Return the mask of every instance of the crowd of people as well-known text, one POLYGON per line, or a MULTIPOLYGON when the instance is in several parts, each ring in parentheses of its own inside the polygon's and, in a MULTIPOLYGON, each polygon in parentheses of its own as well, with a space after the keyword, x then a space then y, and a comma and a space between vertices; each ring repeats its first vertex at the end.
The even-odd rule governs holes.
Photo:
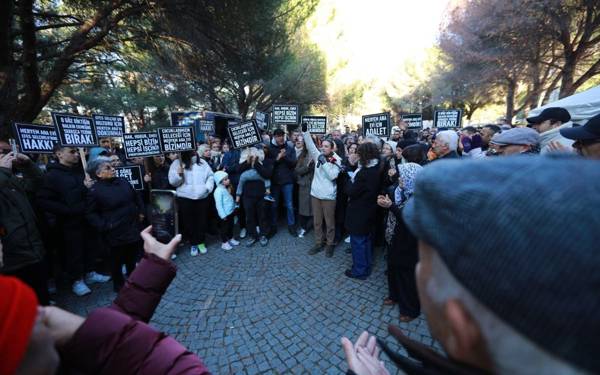
MULTIPOLYGON (((580 126, 572 123, 567 109, 550 108, 528 119, 529 127, 489 125, 452 130, 392 128, 389 139, 335 131, 325 135, 312 135, 305 124, 285 131, 279 128, 263 134, 263 142, 241 150, 232 149, 227 139, 210 136, 194 151, 127 160, 111 140, 102 140, 101 147, 88 151, 85 172, 77 148, 56 146, 53 157, 45 162, 13 151, 7 141, 0 141, 0 235, 1 243, 0 272, 5 275, 0 286, 27 314, 19 327, 8 327, 6 317, 15 318, 15 310, 3 303, 0 312, 0 348, 5 332, 20 328, 28 332, 19 347, 13 348, 17 361, 0 365, 9 370, 31 366, 28 339, 64 323, 72 329, 57 339, 42 339, 37 345, 59 344, 75 369, 101 362, 88 340, 111 340, 111 350, 157 334, 147 323, 174 274, 171 263, 183 249, 193 257, 207 253, 209 241, 219 241, 221 251, 231 251, 238 246, 266 246, 278 232, 280 215, 284 218, 289 236, 302 237, 314 230, 314 245, 306 255, 331 257, 343 243, 353 262, 343 275, 360 281, 371 277, 374 248, 382 248, 387 262, 388 293, 382 304, 398 307, 400 322, 410 322, 424 311, 433 334, 449 355, 449 360, 423 352, 420 366, 386 349, 395 363, 410 373, 433 368, 442 373, 467 373, 471 369, 508 373, 522 365, 509 356, 522 349, 518 357, 532 366, 530 373, 575 373, 600 370, 592 340, 600 331, 594 313, 600 305, 593 289, 599 281, 594 269, 600 262, 590 251, 598 242, 599 169, 594 159, 600 159, 600 114, 580 126), (65 279, 78 297, 90 293, 89 284, 112 281, 118 297, 111 309, 102 309, 85 320, 48 305, 60 279, 65 279), (147 227, 149 188, 175 190, 182 234, 165 246, 154 239, 147 227), (147 188, 137 192, 126 180, 114 177, 116 165, 140 165, 147 188), (96 327, 103 319, 110 322, 105 333, 96 327), (578 321, 567 328, 561 324, 571 316, 578 321), (151 271, 164 276, 151 280, 151 271), (128 305, 127 299, 145 301, 128 305), (574 237, 560 235, 571 230, 574 237)), ((197 374, 206 371, 201 362, 172 339, 163 338, 134 360, 110 364, 117 371, 153 365, 163 349, 178 369, 197 374)), ((365 332, 355 344, 342 339, 350 370, 357 374, 386 374, 375 340, 365 332)), ((391 331, 411 353, 422 351, 392 327, 391 331)))

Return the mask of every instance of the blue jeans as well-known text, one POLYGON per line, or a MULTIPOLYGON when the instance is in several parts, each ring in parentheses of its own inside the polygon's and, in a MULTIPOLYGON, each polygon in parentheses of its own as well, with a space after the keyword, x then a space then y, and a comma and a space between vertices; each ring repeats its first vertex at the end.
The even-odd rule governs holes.
POLYGON ((352 258, 353 262, 351 271, 352 275, 361 278, 366 278, 370 275, 372 262, 372 254, 373 250, 372 245, 371 235, 357 235, 351 234, 350 239, 351 237, 352 258))
POLYGON ((280 201, 281 193, 283 193, 283 198, 287 213, 287 222, 288 226, 293 226, 295 223, 295 215, 293 205, 293 184, 277 185, 279 184, 271 184, 271 190, 272 196, 275 201, 272 205, 272 223, 276 228, 277 224, 278 210, 278 206, 280 201))

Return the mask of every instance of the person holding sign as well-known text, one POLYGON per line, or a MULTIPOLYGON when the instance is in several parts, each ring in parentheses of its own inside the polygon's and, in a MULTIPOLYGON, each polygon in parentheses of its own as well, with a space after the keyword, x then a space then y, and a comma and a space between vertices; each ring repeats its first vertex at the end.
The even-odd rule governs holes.
POLYGON ((310 158, 314 161, 315 165, 314 175, 311 185, 311 199, 313 215, 313 221, 315 232, 315 246, 309 251, 308 255, 313 255, 323 250, 324 244, 326 244, 326 257, 332 257, 334 252, 335 228, 335 218, 337 187, 336 180, 341 170, 342 160, 334 151, 334 143, 330 140, 324 140, 322 143, 322 153, 317 149, 305 122, 302 125, 303 136, 310 158), (325 222, 326 228, 326 236, 323 232, 323 222, 325 222))
POLYGON ((115 177, 115 170, 112 166, 110 158, 104 157, 99 157, 89 163, 87 167, 88 174, 96 181, 87 194, 86 205, 86 219, 103 237, 105 242, 110 248, 111 271, 114 291, 118 293, 125 283, 122 272, 122 265, 126 265, 127 275, 131 275, 135 267, 136 258, 141 251, 141 241, 139 235, 141 228, 140 224, 144 217, 144 205, 139 195, 125 178, 115 177))
POLYGON ((177 202, 179 207, 180 221, 184 240, 190 242, 190 255, 195 256, 206 253, 205 239, 207 224, 207 218, 209 211, 209 196, 214 188, 214 184, 213 171, 207 162, 197 155, 197 151, 186 151, 181 153, 181 158, 173 161, 170 167, 168 177, 171 185, 176 187, 177 197, 177 202))
POLYGON ((57 225, 62 233, 66 263, 66 271, 73 282, 72 290, 76 295, 81 296, 92 293, 87 284, 108 282, 110 278, 93 271, 93 262, 95 254, 94 243, 88 240, 96 235, 85 219, 86 198, 88 186, 92 185, 86 177, 80 162, 80 154, 76 148, 56 145, 54 150, 58 163, 49 163, 43 184, 37 195, 37 203, 45 212, 56 217, 57 225))

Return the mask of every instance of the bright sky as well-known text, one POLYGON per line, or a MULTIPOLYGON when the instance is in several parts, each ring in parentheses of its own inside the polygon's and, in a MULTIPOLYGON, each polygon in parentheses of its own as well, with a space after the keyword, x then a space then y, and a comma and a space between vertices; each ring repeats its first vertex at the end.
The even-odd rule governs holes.
POLYGON ((357 81, 367 83, 370 89, 366 92, 362 110, 366 113, 373 113, 384 109, 380 97, 381 91, 391 88, 392 83, 402 91, 402 86, 409 82, 405 68, 406 64, 414 63, 417 67, 425 58, 427 49, 434 45, 442 15, 449 0, 321 0, 315 15, 309 24, 311 39, 320 46, 327 58, 330 95, 339 88, 357 81))

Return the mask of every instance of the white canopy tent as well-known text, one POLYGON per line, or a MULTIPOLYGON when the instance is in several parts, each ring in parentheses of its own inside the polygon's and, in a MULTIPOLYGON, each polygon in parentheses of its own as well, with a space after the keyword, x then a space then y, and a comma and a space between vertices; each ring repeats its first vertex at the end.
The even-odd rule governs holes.
POLYGON ((561 99, 547 104, 530 111, 528 117, 537 116, 545 109, 551 107, 562 107, 569 111, 573 122, 581 122, 582 120, 586 120, 600 113, 600 85, 587 90, 561 99))

